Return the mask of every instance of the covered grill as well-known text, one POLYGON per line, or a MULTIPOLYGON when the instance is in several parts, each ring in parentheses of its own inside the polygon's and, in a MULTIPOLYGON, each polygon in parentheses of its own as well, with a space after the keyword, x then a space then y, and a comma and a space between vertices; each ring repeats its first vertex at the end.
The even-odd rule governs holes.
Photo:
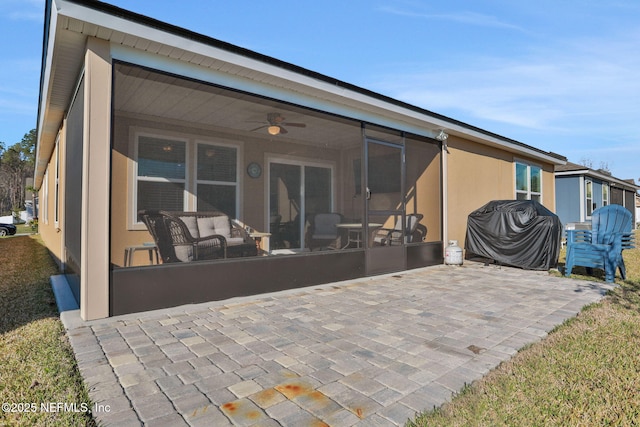
POLYGON ((514 266, 532 270, 546 270, 557 267, 561 241, 562 227, 559 217, 538 202, 530 200, 499 200, 490 202, 470 214, 468 220, 465 247, 467 258, 478 256, 496 261, 502 264, 514 266))

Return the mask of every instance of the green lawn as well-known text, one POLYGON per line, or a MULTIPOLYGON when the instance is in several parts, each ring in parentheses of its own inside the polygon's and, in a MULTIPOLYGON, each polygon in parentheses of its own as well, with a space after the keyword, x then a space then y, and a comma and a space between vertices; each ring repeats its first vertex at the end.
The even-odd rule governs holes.
MULTIPOLYGON (((555 329, 546 339, 522 350, 509 361, 502 364, 484 378, 465 388, 452 402, 432 411, 421 414, 406 424, 411 427, 422 426, 631 426, 640 425, 640 248, 623 252, 628 275, 626 281, 617 280, 618 286, 602 302, 588 306, 577 316, 555 329)), ((575 275, 572 277, 594 280, 591 276, 575 275)), ((636 230, 636 241, 640 243, 640 232, 636 230)), ((600 273, 595 280, 603 280, 600 273)))
POLYGON ((4 407, 0 415, 0 426, 76 426, 95 425, 90 413, 82 412, 84 407, 91 407, 87 392, 82 382, 73 353, 59 318, 49 280, 49 276, 56 273, 56 266, 38 236, 19 236, 0 239, 0 401, 4 407), (66 410, 57 404, 68 404, 66 410))

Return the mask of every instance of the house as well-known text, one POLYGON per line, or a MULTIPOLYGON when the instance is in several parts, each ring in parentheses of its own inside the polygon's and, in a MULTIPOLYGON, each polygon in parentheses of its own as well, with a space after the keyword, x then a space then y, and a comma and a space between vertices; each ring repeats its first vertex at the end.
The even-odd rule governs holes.
POLYGON ((635 198, 635 220, 636 228, 640 228, 640 194, 636 193, 635 198))
POLYGON ((613 177, 611 173, 601 169, 595 170, 583 165, 568 162, 564 165, 557 165, 555 172, 556 194, 556 212, 565 228, 567 224, 587 222, 591 221, 591 214, 595 209, 612 204, 622 205, 630 211, 634 219, 633 223, 637 222, 638 218, 635 209, 635 201, 637 192, 640 187, 635 184, 633 179, 625 180, 613 177))
POLYGON ((65 274, 85 320, 126 313, 300 287, 443 263, 443 249, 449 239, 464 241, 467 214, 492 199, 535 199, 555 209, 554 166, 565 164, 566 158, 303 68, 103 3, 89 0, 47 0, 46 5, 35 180, 40 200, 40 233, 65 274), (219 211, 254 237, 261 250, 205 261, 156 263, 152 238, 140 211, 157 209, 182 212, 219 211), (339 215, 340 243, 331 250, 310 250, 312 225, 321 212, 339 215), (415 231, 396 241, 375 239, 378 232, 408 223, 415 231))

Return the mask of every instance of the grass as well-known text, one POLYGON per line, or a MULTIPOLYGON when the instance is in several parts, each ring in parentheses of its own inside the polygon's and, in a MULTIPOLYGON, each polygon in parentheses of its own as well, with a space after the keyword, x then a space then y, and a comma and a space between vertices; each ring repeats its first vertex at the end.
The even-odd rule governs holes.
POLYGON ((15 404, 13 409, 23 409, 17 405, 35 404, 35 412, 0 412, 0 425, 23 426, 74 426, 95 425, 90 413, 82 411, 82 404, 91 407, 89 398, 80 376, 72 350, 59 317, 49 282, 49 276, 56 273, 56 266, 38 236, 19 236, 0 239, 0 403, 15 404), (46 412, 41 410, 41 404, 59 403, 76 404, 78 412, 68 411, 46 412))
MULTIPOLYGON (((407 427, 442 426, 631 426, 640 424, 640 248, 623 252, 627 271, 627 281, 617 280, 618 286, 601 302, 585 307, 578 316, 558 327, 545 339, 522 350, 509 361, 505 362, 482 379, 465 388, 451 402, 431 411, 426 412, 407 422, 407 427)), ((602 275, 595 279, 591 276, 573 275, 571 277, 602 281, 602 275)), ((636 242, 640 242, 640 231, 636 231, 636 242)))

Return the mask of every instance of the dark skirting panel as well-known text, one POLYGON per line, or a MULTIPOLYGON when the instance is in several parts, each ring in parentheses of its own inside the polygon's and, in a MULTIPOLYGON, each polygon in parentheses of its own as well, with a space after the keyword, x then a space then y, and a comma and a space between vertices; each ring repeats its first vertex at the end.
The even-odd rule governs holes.
MULTIPOLYGON (((365 277, 365 251, 361 250, 345 251, 324 251, 301 255, 258 257, 247 259, 238 258, 222 261, 183 263, 127 268, 113 268, 110 295, 110 315, 112 316, 177 306, 185 304, 222 300, 242 296, 254 295, 365 277)), ((407 268, 411 269, 443 263, 442 242, 406 245, 407 268)))
POLYGON ((113 268, 110 295, 110 316, 177 306, 186 304, 228 299, 234 297, 260 294, 363 277, 365 260, 364 251, 327 251, 318 253, 293 256, 273 256, 210 262, 176 263, 157 266, 122 268, 113 268))
POLYGON ((442 264, 444 262, 443 251, 443 246, 442 242, 428 242, 430 243, 410 244, 406 246, 407 254, 407 269, 412 269, 429 266, 442 264))

